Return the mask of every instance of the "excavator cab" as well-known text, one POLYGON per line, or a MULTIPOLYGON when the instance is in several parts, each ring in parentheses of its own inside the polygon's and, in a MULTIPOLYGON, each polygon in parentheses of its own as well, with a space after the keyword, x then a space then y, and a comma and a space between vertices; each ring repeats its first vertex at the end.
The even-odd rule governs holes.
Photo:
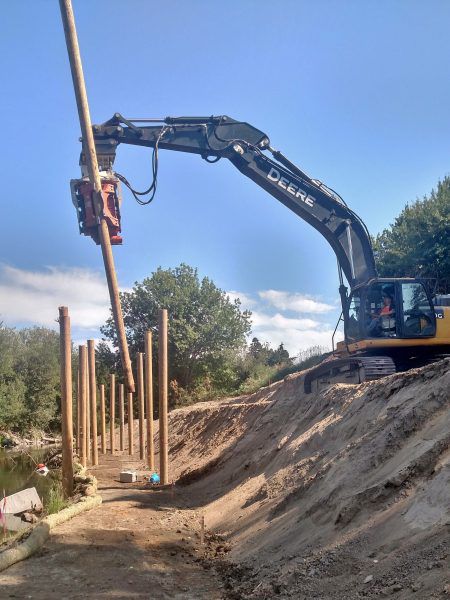
POLYGON ((436 335, 436 320, 434 306, 430 295, 424 283, 416 279, 372 279, 366 284, 358 286, 351 293, 348 303, 348 313, 345 317, 345 337, 348 345, 363 340, 371 340, 371 346, 377 346, 376 341, 388 340, 395 345, 395 340, 432 337, 436 335))
POLYGON ((304 382, 305 393, 323 389, 335 383, 360 383, 393 374, 398 370, 403 370, 426 363, 433 351, 433 346, 446 341, 436 336, 436 315, 431 296, 425 284, 417 279, 374 278, 365 283, 354 287, 347 301, 343 312, 345 340, 338 343, 332 359, 327 360, 307 372, 304 382))

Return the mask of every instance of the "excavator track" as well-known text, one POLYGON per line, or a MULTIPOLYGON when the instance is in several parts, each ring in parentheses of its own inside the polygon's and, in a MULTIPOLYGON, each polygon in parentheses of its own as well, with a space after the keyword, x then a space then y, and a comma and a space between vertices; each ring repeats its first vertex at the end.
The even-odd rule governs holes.
POLYGON ((392 358, 385 356, 357 356, 327 361, 310 370, 305 376, 304 385, 305 393, 310 393, 314 391, 319 391, 336 383, 343 383, 356 384, 381 378, 396 373, 396 367, 392 358))

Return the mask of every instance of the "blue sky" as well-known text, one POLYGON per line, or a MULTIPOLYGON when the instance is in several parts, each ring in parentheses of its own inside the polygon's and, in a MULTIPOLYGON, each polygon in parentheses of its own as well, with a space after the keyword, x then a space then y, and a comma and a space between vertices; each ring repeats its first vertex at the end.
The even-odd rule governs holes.
MULTIPOLYGON (((93 122, 103 122, 116 111, 130 117, 226 114, 249 122, 267 133, 273 146, 283 151, 291 160, 338 191, 375 234, 391 223, 406 203, 429 192, 450 169, 449 3, 445 1, 293 1, 243 0, 225 3, 203 1, 73 0, 93 122)), ((99 337, 98 329, 108 312, 100 250, 90 240, 79 236, 69 191, 69 179, 79 176, 79 127, 58 4, 51 0, 19 1, 6 3, 2 9, 3 33, 0 40, 0 63, 3 83, 0 101, 3 134, 1 210, 2 216, 2 250, 0 270, 0 318, 9 325, 42 324, 53 326, 58 304, 67 304, 71 310, 75 337, 99 337)), ((168 268, 186 262, 244 301, 255 313, 254 333, 272 343, 285 342, 292 353, 315 343, 327 344, 338 314, 336 260, 322 236, 224 161, 210 166, 196 156, 161 151, 158 193, 152 206, 141 207, 126 193, 122 213, 124 246, 115 250, 120 285, 126 289, 161 265, 168 268)), ((150 181, 150 150, 121 147, 115 167, 139 188, 150 181)))

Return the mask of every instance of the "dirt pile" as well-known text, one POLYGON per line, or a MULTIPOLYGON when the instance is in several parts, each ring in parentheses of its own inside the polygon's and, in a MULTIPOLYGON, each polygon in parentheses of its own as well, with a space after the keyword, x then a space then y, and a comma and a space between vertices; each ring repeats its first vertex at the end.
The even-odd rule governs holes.
POLYGON ((397 598, 450 598, 449 562, 450 500, 450 361, 356 386, 339 384, 319 394, 304 395, 302 373, 248 396, 179 409, 170 414, 171 469, 180 484, 188 485, 193 508, 204 511, 208 530, 222 533, 227 557, 221 566, 229 598, 375 598, 393 595, 397 598))

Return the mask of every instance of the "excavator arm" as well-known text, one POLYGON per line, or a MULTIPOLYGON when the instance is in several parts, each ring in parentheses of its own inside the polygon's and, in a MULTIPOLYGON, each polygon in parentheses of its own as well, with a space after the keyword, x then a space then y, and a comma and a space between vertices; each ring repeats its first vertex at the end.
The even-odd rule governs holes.
POLYGON ((247 123, 236 121, 226 116, 212 117, 185 117, 148 120, 127 119, 116 113, 112 119, 100 125, 94 125, 93 130, 100 170, 112 171, 118 144, 126 144, 198 154, 210 163, 225 157, 239 170, 321 233, 333 248, 343 272, 351 288, 377 276, 374 257, 368 232, 363 222, 343 201, 338 195, 319 181, 312 179, 285 157, 282 153, 271 148, 268 136, 247 123), (141 125, 145 122, 152 125, 141 125), (272 158, 266 153, 271 152, 272 158))

